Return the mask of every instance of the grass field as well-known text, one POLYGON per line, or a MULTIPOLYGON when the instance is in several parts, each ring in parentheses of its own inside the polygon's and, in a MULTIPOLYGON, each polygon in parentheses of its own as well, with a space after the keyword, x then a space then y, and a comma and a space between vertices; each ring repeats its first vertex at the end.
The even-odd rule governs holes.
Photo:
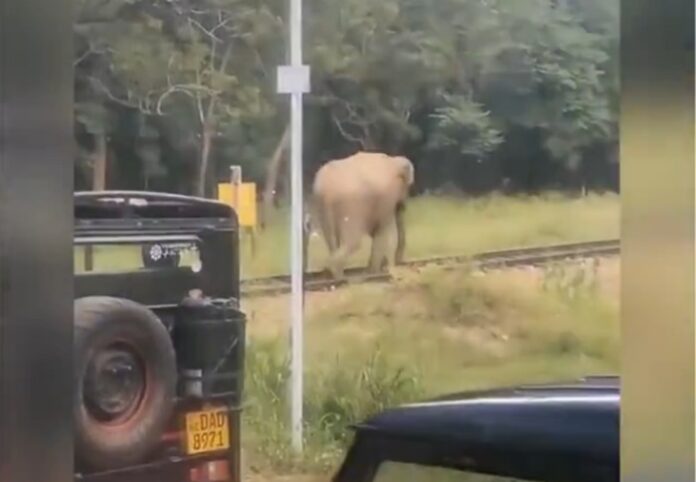
MULTIPOLYGON (((407 241, 406 256, 412 258, 446 255, 468 254, 482 251, 539 244, 568 242, 619 237, 619 197, 614 194, 595 194, 582 198, 570 198, 555 194, 541 196, 505 197, 496 195, 472 199, 433 197, 414 198, 408 206, 406 217, 407 241)), ((252 257, 249 241, 245 240, 242 251, 242 269, 244 277, 251 277, 287 273, 289 266, 288 210, 280 210, 273 215, 268 229, 258 235, 256 256, 252 257)), ((309 269, 323 269, 327 253, 323 239, 318 235, 310 239, 309 269)), ((366 264, 369 254, 369 244, 366 238, 361 249, 351 260, 352 265, 366 264)))
POLYGON ((288 297, 245 300, 250 335, 245 442, 249 471, 257 473, 280 473, 327 474, 333 471, 349 438, 346 425, 387 406, 453 391, 490 387, 513 383, 565 379, 583 375, 616 372, 619 365, 618 260, 594 266, 560 266, 539 270, 515 270, 484 274, 429 269, 418 273, 402 269, 395 284, 359 285, 333 292, 308 294, 305 336, 305 377, 306 454, 301 461, 292 458, 287 446, 286 361, 288 297))
MULTIPOLYGON (((407 241, 406 258, 418 258, 442 255, 470 254, 483 251, 541 244, 569 242, 619 237, 619 197, 613 194, 592 195, 582 198, 569 198, 554 193, 541 196, 505 197, 496 195, 472 199, 437 197, 415 197, 408 207, 406 217, 407 241)), ((255 254, 253 256, 249 237, 241 236, 241 275, 246 278, 288 273, 289 257, 288 210, 282 209, 273 214, 265 231, 257 234, 255 254)), ((142 265, 140 247, 100 246, 95 249, 94 264, 96 270, 110 272, 136 268, 142 265)), ((309 269, 323 269, 327 253, 323 239, 319 235, 310 238, 309 255, 309 269)), ((367 237, 361 249, 350 261, 351 266, 367 264, 369 245, 367 237)), ((82 271, 84 259, 79 248, 75 257, 75 271, 82 271)))

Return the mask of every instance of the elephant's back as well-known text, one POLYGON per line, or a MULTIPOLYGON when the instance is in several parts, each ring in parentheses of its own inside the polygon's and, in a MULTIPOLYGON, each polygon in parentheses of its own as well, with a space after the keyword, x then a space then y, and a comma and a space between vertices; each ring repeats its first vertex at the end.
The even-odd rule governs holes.
POLYGON ((315 196, 319 196, 325 198, 352 192, 360 188, 362 182, 354 168, 343 160, 331 160, 320 167, 315 176, 313 183, 313 192, 315 196))

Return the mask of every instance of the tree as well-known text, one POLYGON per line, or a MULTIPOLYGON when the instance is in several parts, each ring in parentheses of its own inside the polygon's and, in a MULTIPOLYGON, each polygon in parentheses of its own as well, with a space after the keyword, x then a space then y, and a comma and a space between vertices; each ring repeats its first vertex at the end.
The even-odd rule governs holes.
MULTIPOLYGON (((107 105, 108 99, 95 87, 93 79, 107 75, 104 68, 103 58, 109 49, 100 36, 100 29, 109 22, 113 21, 124 8, 132 3, 127 0, 109 0, 100 4, 98 9, 90 0, 77 0, 76 17, 74 32, 76 48, 76 57, 73 63, 75 71, 75 111, 76 131, 87 135, 91 141, 91 151, 86 153, 79 144, 77 163, 83 170, 90 172, 92 190, 102 190, 106 188, 107 174, 108 135, 112 127, 112 113, 107 105)), ((104 84, 109 80, 102 80, 104 84)))
MULTIPOLYGON (((578 172, 602 150, 609 152, 618 142, 617 1, 487 0, 383 0, 308 0, 305 22, 307 61, 312 67, 312 93, 306 97, 308 136, 306 155, 309 174, 324 161, 359 148, 403 153, 412 157, 431 184, 456 175, 465 185, 464 171, 442 166, 490 165, 492 181, 525 170, 504 167, 530 163, 529 169, 542 167, 548 180, 562 171, 578 172), (546 165, 547 160, 556 162, 553 170, 546 165)), ((103 152, 113 152, 114 167, 142 185, 169 186, 207 196, 212 180, 226 175, 229 163, 244 165, 245 176, 264 181, 264 205, 270 205, 281 180, 287 129, 282 100, 275 93, 275 69, 285 58, 285 1, 273 0, 76 0, 83 12, 75 30, 78 38, 76 87, 78 142, 88 152, 82 165, 96 187, 104 185, 103 152)), ((528 179, 522 175, 518 184, 529 187, 528 179)), ((126 179, 110 176, 116 184, 126 179)))
POLYGON ((405 141, 420 137, 420 131, 409 119, 418 102, 421 92, 438 80, 446 60, 439 50, 440 46, 420 31, 408 29, 400 0, 376 2, 365 0, 347 0, 342 2, 332 1, 317 1, 309 4, 308 35, 310 46, 309 61, 315 70, 312 94, 309 99, 311 103, 325 107, 334 126, 345 139, 364 149, 398 149, 405 141))
POLYGON ((261 88, 255 80, 259 64, 259 51, 254 47, 263 41, 263 31, 272 32, 273 17, 267 9, 254 9, 235 2, 212 2, 204 7, 192 7, 186 1, 141 3, 129 19, 111 22, 109 40, 111 69, 119 85, 106 85, 100 79, 96 79, 102 91, 114 102, 134 108, 148 115, 162 116, 172 114, 187 115, 195 121, 199 146, 198 168, 194 183, 194 192, 201 197, 207 194, 210 169, 210 160, 214 142, 221 134, 221 130, 249 118, 264 119, 274 114, 272 107, 263 97, 261 88))

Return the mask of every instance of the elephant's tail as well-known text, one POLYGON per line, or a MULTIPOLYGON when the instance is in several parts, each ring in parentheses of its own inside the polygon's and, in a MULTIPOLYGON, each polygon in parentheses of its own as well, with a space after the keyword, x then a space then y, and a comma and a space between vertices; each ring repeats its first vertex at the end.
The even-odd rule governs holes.
POLYGON ((331 206, 326 206, 321 199, 317 199, 314 204, 312 213, 324 237, 330 252, 333 253, 338 247, 339 241, 337 237, 337 230, 334 222, 334 218, 330 212, 331 206))

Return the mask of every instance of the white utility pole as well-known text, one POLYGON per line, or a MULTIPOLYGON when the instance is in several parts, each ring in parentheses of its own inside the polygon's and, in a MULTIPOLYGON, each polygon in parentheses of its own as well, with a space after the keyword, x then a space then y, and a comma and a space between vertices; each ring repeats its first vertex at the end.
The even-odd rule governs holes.
POLYGON ((309 67, 302 64, 302 0, 290 0, 290 65, 278 67, 278 93, 291 94, 291 189, 292 193, 291 220, 291 329, 290 337, 291 345, 291 392, 290 401, 292 445, 297 452, 301 452, 303 447, 303 415, 302 411, 303 397, 303 170, 302 163, 303 146, 303 94, 309 92, 309 67))

